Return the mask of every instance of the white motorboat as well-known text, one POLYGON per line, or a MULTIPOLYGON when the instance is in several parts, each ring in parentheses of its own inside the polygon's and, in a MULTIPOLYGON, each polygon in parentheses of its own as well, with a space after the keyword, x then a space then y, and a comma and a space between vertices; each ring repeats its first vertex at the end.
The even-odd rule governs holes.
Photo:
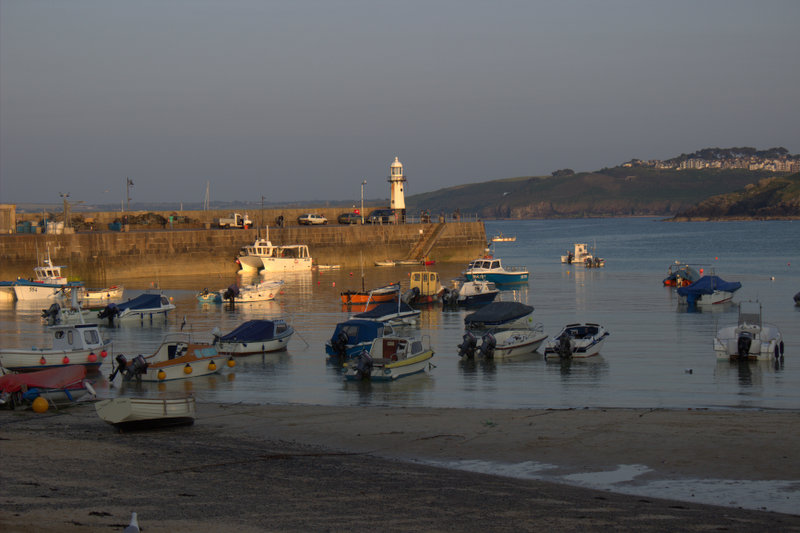
POLYGON ((391 381, 424 371, 432 366, 430 361, 434 354, 429 341, 425 344, 422 338, 411 338, 392 336, 383 336, 374 340, 369 351, 363 350, 354 358, 346 363, 345 379, 349 381, 367 380, 372 381, 391 381))
POLYGON ((242 273, 253 273, 257 272, 263 268, 262 257, 270 257, 274 255, 275 248, 269 240, 265 239, 257 239, 252 245, 245 246, 241 248, 237 261, 241 267, 242 273))
POLYGON ((396 261, 385 259, 387 260, 378 260, 374 261, 375 266, 384 267, 392 267, 396 265, 396 261))
POLYGON ((110 325, 127 322, 138 321, 143 324, 147 318, 151 323, 156 319, 166 319, 168 312, 175 309, 175 305, 171 303, 168 297, 162 294, 146 294, 146 293, 125 302, 117 303, 110 303, 97 314, 98 318, 107 319, 110 325))
POLYGON ((54 265, 48 253, 48 257, 44 259, 43 264, 34 268, 35 280, 18 279, 13 284, 15 296, 18 301, 29 301, 54 300, 63 297, 66 289, 77 289, 82 285, 78 282, 68 282, 67 278, 62 274, 62 270, 65 266, 54 265))
POLYGON ((91 322, 94 316, 96 319, 96 314, 99 310, 83 309, 79 307, 68 307, 58 302, 54 302, 46 309, 42 309, 42 318, 44 318, 48 325, 69 324, 83 324, 91 322))
POLYGON ((488 304, 494 301, 500 291, 493 282, 477 280, 471 281, 467 281, 463 278, 458 278, 451 281, 451 287, 444 290, 442 300, 445 305, 454 306, 475 307, 488 304))
POLYGON ((107 356, 112 354, 112 342, 101 338, 100 332, 96 324, 77 324, 73 325, 56 325, 48 328, 52 335, 52 346, 48 348, 42 348, 32 347, 28 349, 12 348, 6 348, 0 349, 0 367, 10 370, 19 371, 31 371, 49 368, 76 365, 80 365, 92 368, 98 368, 103 362, 107 356))
POLYGON ((516 236, 509 236, 503 235, 502 232, 501 232, 491 238, 492 242, 515 242, 516 240, 516 236))
POLYGON ((610 334, 604 327, 594 323, 573 323, 564 327, 562 331, 547 344, 544 354, 546 359, 588 358, 598 354, 603 343, 610 334))
POLYGON ((505 285, 524 284, 528 283, 529 272, 525 266, 502 266, 502 259, 488 255, 470 262, 463 273, 468 281, 482 280, 492 282, 498 285, 505 285))
POLYGON ((566 255, 561 255, 561 263, 581 265, 588 267, 601 267, 605 265, 605 260, 589 252, 588 244, 584 243, 574 243, 574 251, 567 251, 566 255))
POLYGON ((713 344, 717 359, 722 360, 750 360, 767 361, 783 359, 784 345, 779 327, 769 324, 762 323, 762 308, 759 302, 746 301, 739 304, 738 322, 736 326, 725 327, 720 329, 714 339, 713 344))
POLYGON ((83 305, 90 305, 105 302, 109 302, 113 300, 122 300, 124 292, 124 287, 120 285, 114 285, 106 288, 93 289, 81 287, 77 288, 77 300, 83 305))
MULTIPOLYGON (((226 356, 220 355, 215 345, 193 341, 189 333, 175 332, 166 335, 158 349, 151 355, 139 355, 129 360, 124 355, 120 354, 114 359, 115 367, 108 381, 113 381, 117 373, 121 373, 125 381, 133 380, 151 382, 158 382, 202 376, 218 372, 225 363, 226 356)), ((230 359, 229 366, 236 364, 230 359)))
POLYGON ((542 323, 537 323, 530 329, 502 329, 489 331, 483 335, 481 344, 478 348, 478 353, 486 359, 508 359, 516 356, 533 353, 537 350, 547 337, 543 330, 542 323))
POLYGON ((217 328, 214 332, 215 343, 220 354, 225 355, 241 356, 286 350, 289 342, 294 332, 294 328, 281 319, 269 320, 256 319, 245 322, 226 335, 219 335, 217 328))
POLYGON ((196 415, 196 403, 192 396, 177 398, 139 398, 121 397, 99 401, 94 405, 99 418, 121 430, 131 430, 180 425, 193 425, 196 415))
POLYGON ((234 303, 243 303, 267 301, 273 300, 280 291, 284 281, 282 280, 266 280, 253 284, 239 287, 233 285, 224 290, 218 291, 223 301, 228 301, 234 303))
POLYGON ((677 292, 680 304, 691 306, 700 305, 716 305, 730 301, 737 290, 741 288, 741 282, 727 282, 718 276, 712 275, 703 277, 687 286, 677 288, 677 292))

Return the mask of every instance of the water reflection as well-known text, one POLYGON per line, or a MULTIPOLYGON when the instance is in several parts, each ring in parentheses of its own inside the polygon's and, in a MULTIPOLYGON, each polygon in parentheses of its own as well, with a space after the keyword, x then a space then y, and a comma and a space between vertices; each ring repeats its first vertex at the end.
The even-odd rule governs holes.
POLYGON ((609 364, 602 355, 597 355, 589 358, 578 358, 546 359, 546 367, 548 372, 558 371, 563 382, 598 382, 609 372, 609 364))
POLYGON ((764 386, 764 380, 773 378, 784 370, 784 360, 777 359, 773 361, 718 360, 715 372, 715 376, 726 381, 736 382, 741 388, 745 390, 764 386))

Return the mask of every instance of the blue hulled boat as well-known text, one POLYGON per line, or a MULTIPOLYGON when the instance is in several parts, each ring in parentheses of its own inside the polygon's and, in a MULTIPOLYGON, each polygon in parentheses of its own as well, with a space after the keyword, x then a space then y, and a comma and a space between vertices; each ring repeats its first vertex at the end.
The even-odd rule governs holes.
POLYGON ((504 267, 500 258, 489 256, 476 259, 470 262, 463 274, 468 281, 487 281, 492 282, 499 286, 503 285, 522 284, 527 284, 529 275, 527 268, 523 266, 514 266, 504 267))
POLYGON ((363 350, 370 351, 373 339, 393 334, 394 330, 391 326, 380 321, 359 319, 351 319, 337 325, 331 338, 326 344, 326 352, 328 356, 346 359, 352 358, 363 350))

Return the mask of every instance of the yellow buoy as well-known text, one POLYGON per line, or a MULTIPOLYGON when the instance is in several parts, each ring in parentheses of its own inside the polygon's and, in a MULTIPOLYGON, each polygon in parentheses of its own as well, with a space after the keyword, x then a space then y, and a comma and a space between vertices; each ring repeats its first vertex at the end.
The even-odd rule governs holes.
POLYGON ((192 367, 187 363, 184 368, 184 373, 187 374, 187 375, 192 373, 192 367))
POLYGON ((209 363, 208 368, 211 371, 215 371, 217 367, 216 366, 215 362, 213 360, 209 363))
POLYGON ((43 413, 47 411, 49 406, 47 400, 39 395, 33 402, 32 406, 33 410, 37 413, 43 413))
POLYGON ((236 363, 235 362, 232 356, 228 359, 227 364, 227 366, 232 368, 233 367, 234 367, 236 363))
POLYGON ((162 369, 160 369, 157 374, 157 376, 159 380, 163 380, 166 378, 166 374, 164 370, 162 369))

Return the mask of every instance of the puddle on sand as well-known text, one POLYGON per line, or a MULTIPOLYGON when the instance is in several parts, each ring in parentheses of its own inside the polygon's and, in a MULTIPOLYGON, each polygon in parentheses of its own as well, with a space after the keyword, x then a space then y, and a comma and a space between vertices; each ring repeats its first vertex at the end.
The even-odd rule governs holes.
POLYGON ((638 496, 668 499, 689 502, 800 515, 800 482, 788 480, 767 481, 716 479, 669 479, 637 481, 637 477, 653 471, 645 465, 618 465, 615 470, 562 475, 546 474, 559 468, 555 465, 528 461, 520 463, 501 463, 477 460, 464 461, 421 461, 433 466, 521 479, 532 479, 638 496))

